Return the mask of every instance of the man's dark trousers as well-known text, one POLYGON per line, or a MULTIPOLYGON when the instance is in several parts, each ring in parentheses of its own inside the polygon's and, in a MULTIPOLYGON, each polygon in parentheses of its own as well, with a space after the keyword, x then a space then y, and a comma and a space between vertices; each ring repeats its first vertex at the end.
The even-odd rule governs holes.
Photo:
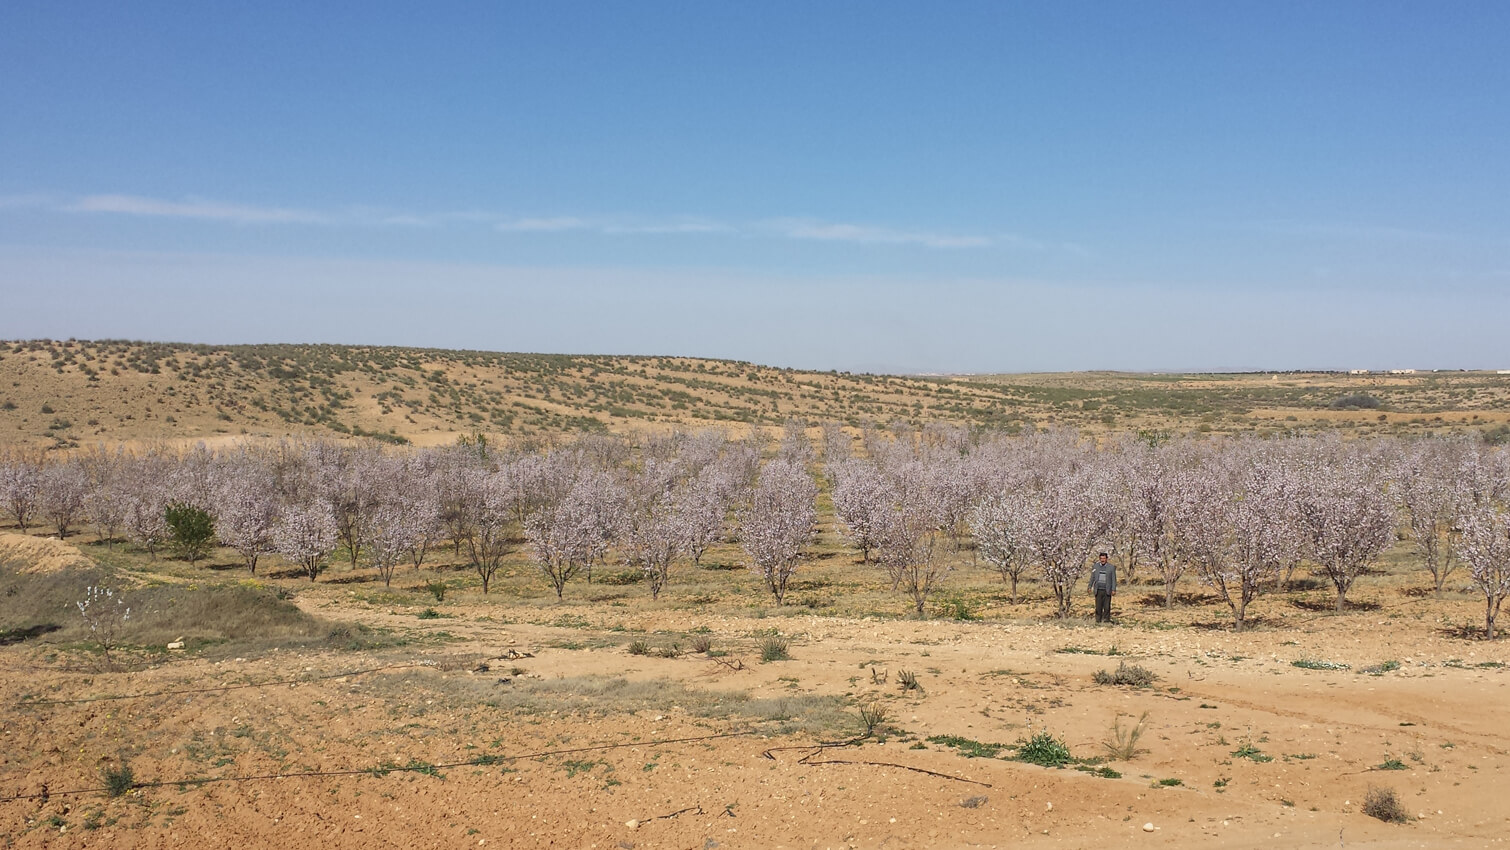
POLYGON ((1097 623, 1110 622, 1111 618, 1111 604, 1112 594, 1108 592, 1098 591, 1095 595, 1095 617, 1097 623))

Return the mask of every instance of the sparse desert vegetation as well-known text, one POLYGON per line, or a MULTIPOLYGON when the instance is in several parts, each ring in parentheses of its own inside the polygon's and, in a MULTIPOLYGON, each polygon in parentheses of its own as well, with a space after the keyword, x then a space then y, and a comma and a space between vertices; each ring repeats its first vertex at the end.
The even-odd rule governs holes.
POLYGON ((1486 372, 1351 375, 1333 372, 1226 374, 1078 373, 1014 375, 903 376, 780 369, 742 362, 693 358, 547 355, 336 345, 210 345, 121 341, 23 340, 0 342, 0 444, 40 448, 86 446, 97 442, 222 440, 243 436, 353 436, 399 444, 439 445, 473 434, 550 440, 569 433, 716 426, 780 425, 790 418, 839 422, 854 427, 905 420, 917 428, 939 422, 1009 431, 1056 426, 1091 432, 1144 431, 1150 434, 1267 434, 1336 429, 1350 435, 1472 432, 1498 442, 1510 441, 1510 376, 1486 372))

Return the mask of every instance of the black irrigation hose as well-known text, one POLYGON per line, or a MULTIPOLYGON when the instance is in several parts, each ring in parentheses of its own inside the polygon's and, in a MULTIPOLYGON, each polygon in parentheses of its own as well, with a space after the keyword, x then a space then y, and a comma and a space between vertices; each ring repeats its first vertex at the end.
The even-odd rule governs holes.
MULTIPOLYGON (((415 772, 431 774, 438 770, 474 766, 491 766, 502 762, 642 746, 659 746, 735 737, 743 737, 758 734, 754 729, 690 737, 596 745, 513 755, 490 755, 459 762, 438 764, 422 763, 329 771, 303 771, 245 776, 188 778, 147 782, 134 782, 125 790, 235 782, 245 782, 278 779, 357 776, 382 776, 392 772, 415 772)), ((53 796, 68 796, 111 792, 107 786, 59 791, 43 791, 38 793, 0 797, 0 804, 35 799, 45 800, 53 796)))
POLYGON ((190 694, 213 693, 242 689, 269 687, 280 685, 306 683, 366 674, 386 670, 435 666, 429 662, 410 662, 316 676, 252 683, 154 692, 124 695, 109 695, 81 698, 24 700, 9 704, 12 709, 30 706, 76 704, 103 701, 127 700, 190 694))
POLYGON ((906 770, 940 778, 988 787, 993 787, 989 783, 904 764, 889 762, 841 760, 834 759, 814 760, 819 755, 831 749, 839 749, 858 745, 871 738, 873 733, 868 731, 849 740, 821 742, 810 745, 795 745, 769 748, 761 753, 763 757, 774 761, 776 752, 799 750, 808 753, 797 762, 804 765, 849 765, 889 767, 906 770))

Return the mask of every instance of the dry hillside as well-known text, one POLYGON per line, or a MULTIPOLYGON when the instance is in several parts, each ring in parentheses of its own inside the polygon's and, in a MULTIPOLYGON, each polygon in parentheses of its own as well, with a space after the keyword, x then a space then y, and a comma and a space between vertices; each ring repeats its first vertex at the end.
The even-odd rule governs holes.
POLYGON ((66 448, 98 441, 180 439, 301 432, 353 434, 420 444, 448 443, 464 432, 520 436, 587 430, 621 431, 669 425, 778 424, 792 417, 860 424, 869 420, 945 421, 1011 429, 1027 424, 1061 424, 1094 430, 1263 431, 1304 427, 1342 427, 1365 433, 1475 428, 1503 438, 1510 428, 1510 376, 1481 372, 1353 376, 1335 373, 1196 375, 1093 373, 972 376, 894 376, 780 369, 742 362, 678 357, 544 355, 359 346, 295 345, 220 346, 114 341, 40 341, 0 342, 0 445, 66 448))

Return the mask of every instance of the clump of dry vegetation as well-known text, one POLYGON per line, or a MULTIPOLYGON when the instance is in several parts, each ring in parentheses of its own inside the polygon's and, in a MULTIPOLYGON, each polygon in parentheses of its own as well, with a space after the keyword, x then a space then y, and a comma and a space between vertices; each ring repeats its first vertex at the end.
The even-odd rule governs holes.
POLYGON ((1114 671, 1099 670, 1092 676, 1096 684, 1105 685, 1141 687, 1146 687, 1152 684, 1158 677, 1153 672, 1139 665, 1129 665, 1123 660, 1114 671))
POLYGON ((1140 754, 1147 751, 1138 745, 1144 733, 1148 712, 1143 712, 1131 726, 1124 726, 1120 715, 1115 718, 1108 736, 1102 743, 1104 748, 1111 759, 1122 761, 1130 761, 1140 754))
POLYGON ((1370 786, 1366 793, 1362 807, 1363 813, 1387 823, 1405 823, 1411 819, 1400 802, 1396 793, 1392 788, 1380 786, 1370 786))

